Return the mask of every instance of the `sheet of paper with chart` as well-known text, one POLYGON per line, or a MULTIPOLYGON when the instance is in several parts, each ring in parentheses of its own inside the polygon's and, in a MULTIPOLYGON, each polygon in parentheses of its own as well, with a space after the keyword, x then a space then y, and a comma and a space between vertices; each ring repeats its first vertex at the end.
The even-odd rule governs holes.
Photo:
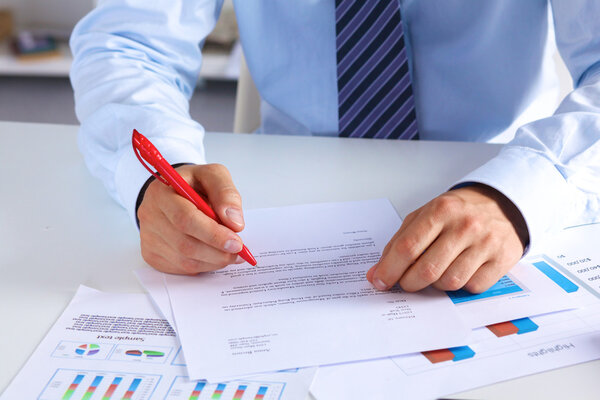
POLYGON ((422 353, 417 353, 381 360, 319 368, 311 390, 315 398, 343 398, 347 400, 370 398, 394 398, 431 399, 510 379, 563 367, 600 358, 600 307, 596 305, 576 310, 558 312, 474 330, 472 343, 467 346, 422 353), (348 382, 368 382, 368 385, 348 385, 348 382))
MULTIPOLYGON (((466 346, 412 354, 364 363, 355 363, 320 369, 311 390, 317 398, 335 395, 348 399, 359 399, 369 396, 384 398, 401 394, 408 398, 434 398, 513 378, 600 358, 600 282, 600 251, 594 239, 600 237, 600 223, 566 229, 547 245, 548 252, 529 257, 522 265, 530 270, 537 270, 564 293, 585 304, 583 308, 518 319, 490 325, 473 331, 471 342, 466 346), (360 379, 371 383, 366 389, 360 386, 349 388, 345 382, 360 379)), ((498 289, 513 290, 510 284, 502 284, 498 289)))
POLYGON ((382 249, 400 225, 401 220, 387 199, 370 201, 307 205, 247 211, 244 242, 253 252, 260 266, 234 265, 218 271, 192 277, 167 275, 166 280, 173 311, 191 377, 205 377, 210 380, 251 373, 375 358, 427 349, 462 345, 470 332, 461 321, 452 302, 444 293, 432 289, 414 294, 404 293, 398 289, 383 293, 376 290, 365 280, 365 272, 379 259, 382 249))
POLYGON ((472 294, 463 289, 453 292, 446 292, 456 306, 461 316, 471 328, 476 328, 499 322, 507 321, 529 316, 564 310, 575 307, 578 303, 576 299, 571 296, 572 292, 559 285, 541 270, 533 265, 534 260, 522 260, 511 271, 485 292, 477 294, 472 294))
POLYGON ((3 400, 23 399, 56 400, 130 399, 135 400, 218 399, 223 400, 242 399, 302 399, 306 397, 315 372, 314 368, 245 377, 237 380, 210 383, 204 380, 189 380, 179 343, 172 328, 154 309, 148 296, 144 294, 119 294, 105 293, 81 286, 72 301, 22 369, 1 396, 3 400))

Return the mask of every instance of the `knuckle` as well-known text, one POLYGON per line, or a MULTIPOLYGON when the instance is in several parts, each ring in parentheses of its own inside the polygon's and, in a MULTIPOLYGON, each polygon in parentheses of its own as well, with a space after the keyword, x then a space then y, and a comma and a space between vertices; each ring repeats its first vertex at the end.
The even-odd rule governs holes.
POLYGON ((436 215, 446 215, 450 214, 454 211, 457 206, 457 199, 452 196, 446 194, 436 198, 436 199, 432 200, 432 204, 433 210, 436 215))
POLYGON ((440 268, 434 264, 430 262, 425 262, 418 267, 418 276, 421 281, 428 283, 432 283, 438 280, 440 273, 440 268))
POLYGON ((463 279, 457 276, 453 275, 454 276, 444 277, 441 278, 440 287, 442 290, 455 291, 461 289, 464 285, 463 279))
POLYGON ((241 196, 237 190, 232 186, 227 186, 221 189, 221 196, 229 201, 236 203, 241 203, 241 196))
POLYGON ((188 214, 183 210, 177 210, 172 216, 172 221, 174 228, 181 232, 189 233, 191 229, 191 222, 192 220, 189 214, 188 214))
POLYGON ((182 257, 178 263, 183 273, 190 275, 194 275, 198 273, 199 271, 199 266, 197 261, 189 258, 182 257))
POLYGON ((186 257, 190 257, 190 258, 194 255, 196 247, 192 240, 189 239, 184 237, 180 239, 175 242, 175 248, 178 253, 186 257))
POLYGON ((481 293, 488 289, 489 285, 488 285, 484 282, 480 280, 470 280, 470 281, 466 283, 464 287, 468 292, 476 294, 481 293))
POLYGON ((204 166, 207 171, 212 174, 217 175, 221 175, 225 174, 225 175, 229 176, 229 172, 227 168, 224 165, 216 163, 211 163, 213 164, 207 164, 204 166))
POLYGON ((462 232, 468 234, 477 235, 482 233, 484 227, 482 221, 478 218, 472 215, 467 215, 462 218, 461 228, 462 232))
POLYGON ((418 242, 416 239, 409 237, 404 237, 395 241, 394 246, 393 244, 393 249, 397 254, 402 256, 407 255, 411 259, 416 259, 420 254, 418 246, 418 242))

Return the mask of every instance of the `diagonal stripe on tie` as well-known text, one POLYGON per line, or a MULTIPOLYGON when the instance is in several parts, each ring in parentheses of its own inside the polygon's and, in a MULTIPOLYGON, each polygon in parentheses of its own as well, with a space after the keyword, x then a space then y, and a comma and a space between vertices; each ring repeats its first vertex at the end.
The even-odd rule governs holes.
POLYGON ((418 138, 414 100, 408 65, 398 0, 336 0, 336 34, 338 90, 339 135, 346 137, 405 139, 418 138))

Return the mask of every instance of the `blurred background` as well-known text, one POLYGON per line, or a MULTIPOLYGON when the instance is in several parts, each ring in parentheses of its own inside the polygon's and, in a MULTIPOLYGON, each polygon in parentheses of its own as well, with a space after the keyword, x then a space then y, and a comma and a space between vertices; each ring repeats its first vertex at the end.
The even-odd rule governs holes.
MULTIPOLYGON (((30 122, 69 124, 78 124, 75 116, 72 90, 67 77, 72 59, 68 46, 68 38, 76 23, 94 7, 96 0, 0 0, 0 120, 30 122)), ((197 88, 190 105, 191 116, 200 122, 210 131, 232 131, 240 52, 234 11, 230 0, 226 0, 217 26, 209 38, 203 51, 204 61, 197 88)))
MULTIPOLYGON (((72 58, 67 44, 70 34, 76 23, 94 7, 96 0, 0 0, 0 120, 30 122, 69 124, 76 124, 72 91, 68 78, 68 74, 72 58)), ((202 123, 208 131, 233 131, 237 81, 239 77, 241 52, 238 41, 238 33, 233 6, 231 0, 225 0, 220 20, 205 44, 203 66, 198 81, 198 85, 190 104, 190 112, 193 118, 202 123)), ((572 88, 571 79, 560 57, 557 53, 557 72, 561 78, 563 96, 572 88)), ((244 71, 240 93, 247 93, 248 74, 244 71)), ((249 127, 237 125, 235 131, 250 131, 249 127)), ((252 130, 259 122, 249 120, 252 130)), ((241 95, 242 100, 252 104, 241 95)), ((241 120, 247 119, 243 112, 241 120)), ((259 115, 257 110, 251 110, 255 114, 259 115)))

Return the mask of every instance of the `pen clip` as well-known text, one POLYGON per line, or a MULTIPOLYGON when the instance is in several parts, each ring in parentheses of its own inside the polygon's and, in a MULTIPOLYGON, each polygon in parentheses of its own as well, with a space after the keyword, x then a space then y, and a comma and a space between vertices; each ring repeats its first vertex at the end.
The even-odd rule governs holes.
POLYGON ((140 150, 136 145, 137 142, 141 147, 141 141, 146 138, 134 129, 132 135, 132 145, 134 152, 136 156, 140 162, 151 174, 153 176, 164 184, 169 185, 169 182, 156 171, 152 170, 145 160, 140 150))

